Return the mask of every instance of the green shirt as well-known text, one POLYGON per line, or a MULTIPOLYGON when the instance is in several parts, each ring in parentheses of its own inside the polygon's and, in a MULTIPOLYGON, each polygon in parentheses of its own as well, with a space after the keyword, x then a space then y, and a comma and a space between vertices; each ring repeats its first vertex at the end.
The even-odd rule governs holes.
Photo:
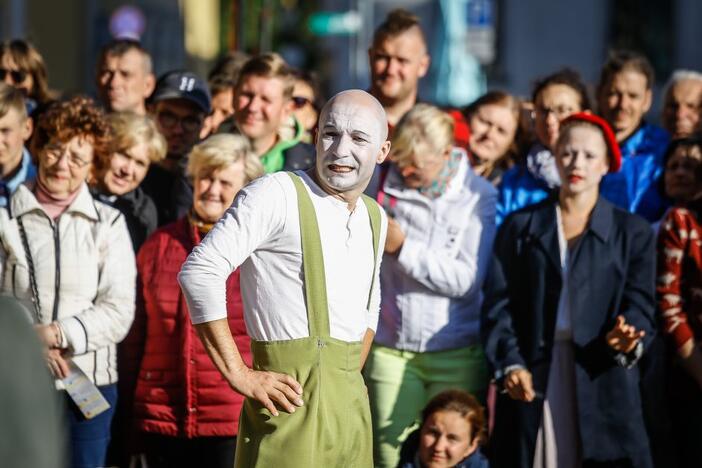
POLYGON ((278 141, 272 148, 260 157, 261 162, 263 165, 265 173, 273 173, 283 170, 285 163, 285 156, 283 152, 299 143, 304 133, 304 130, 299 122, 294 118, 295 132, 295 137, 291 140, 278 141))

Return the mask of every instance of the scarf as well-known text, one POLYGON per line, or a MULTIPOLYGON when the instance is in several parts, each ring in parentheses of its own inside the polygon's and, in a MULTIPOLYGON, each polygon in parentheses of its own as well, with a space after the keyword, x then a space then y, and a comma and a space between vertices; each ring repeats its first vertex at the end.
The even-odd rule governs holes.
POLYGON ((213 228, 216 223, 208 223, 201 220, 200 219, 195 212, 191 209, 187 215, 190 225, 196 228, 200 234, 203 237, 213 228))
POLYGON ((43 184, 40 177, 37 177, 34 192, 34 194, 42 207, 47 214, 52 220, 56 220, 73 202, 77 197, 82 187, 82 183, 75 191, 64 198, 58 198, 49 192, 43 184))
POLYGON ((530 149, 526 157, 526 166, 531 175, 538 180, 543 181, 551 189, 559 187, 561 183, 555 161, 555 158, 551 151, 539 143, 535 143, 530 149))
POLYGON ((460 161, 464 154, 462 151, 451 151, 451 152, 448 160, 439 174, 429 187, 421 187, 417 189, 420 194, 432 200, 437 198, 444 194, 449 183, 456 174, 459 166, 460 161))

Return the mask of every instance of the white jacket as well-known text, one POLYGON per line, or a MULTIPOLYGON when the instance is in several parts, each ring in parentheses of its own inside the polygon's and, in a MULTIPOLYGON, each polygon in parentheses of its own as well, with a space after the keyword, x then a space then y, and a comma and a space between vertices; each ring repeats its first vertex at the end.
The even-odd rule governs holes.
POLYGON ((75 200, 55 222, 47 215, 27 185, 21 185, 12 196, 8 207, 0 209, 0 293, 13 296, 25 304, 32 313, 35 323, 47 324, 56 321, 62 329, 66 344, 72 352, 74 361, 97 386, 117 382, 116 355, 116 344, 126 336, 134 317, 136 268, 133 250, 124 217, 119 211, 93 199, 85 183, 75 200), (31 280, 29 272, 30 258, 33 265, 36 288, 38 292, 39 311, 34 307, 31 280), (30 257, 26 254, 19 224, 24 226, 30 257))
POLYGON ((495 221, 497 191, 491 184, 474 173, 468 164, 467 156, 462 158, 456 174, 449 183, 445 193, 433 200, 421 195, 415 190, 404 187, 402 179, 395 169, 391 168, 383 187, 386 199, 393 196, 397 201, 392 213, 406 237, 399 256, 385 254, 381 270, 381 313, 375 341, 381 345, 414 352, 437 351, 470 346, 479 343, 479 321, 482 298, 481 290, 491 252, 496 230, 495 221))

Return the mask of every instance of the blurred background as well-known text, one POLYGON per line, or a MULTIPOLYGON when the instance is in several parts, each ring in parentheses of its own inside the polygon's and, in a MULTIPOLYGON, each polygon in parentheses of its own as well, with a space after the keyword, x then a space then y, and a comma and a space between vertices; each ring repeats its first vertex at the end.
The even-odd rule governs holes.
POLYGON ((695 0, 595 0, 581 1, 541 0, 142 0, 127 2, 120 0, 0 0, 0 35, 4 38, 27 38, 36 45, 48 63, 50 87, 62 91, 94 91, 94 67, 98 50, 114 36, 137 37, 152 54, 157 74, 176 68, 188 68, 204 76, 218 56, 229 50, 239 49, 251 53, 276 50, 295 66, 319 71, 327 94, 349 87, 365 88, 368 84, 367 50, 374 29, 392 8, 404 7, 421 16, 432 54, 432 72, 421 82, 420 98, 444 105, 463 106, 489 88, 502 88, 522 96, 528 95, 534 79, 567 64, 578 70, 588 82, 595 82, 609 47, 621 46, 643 51, 655 65, 659 89, 673 70, 681 67, 701 70, 702 2, 695 0))

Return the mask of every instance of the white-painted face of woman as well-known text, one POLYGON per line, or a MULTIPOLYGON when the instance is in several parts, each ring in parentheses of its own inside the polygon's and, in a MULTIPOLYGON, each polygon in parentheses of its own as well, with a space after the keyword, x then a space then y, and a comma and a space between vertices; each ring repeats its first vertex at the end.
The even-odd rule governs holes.
POLYGON ((358 92, 351 92, 335 97, 333 102, 324 110, 320 118, 316 149, 317 153, 316 168, 321 183, 333 191, 342 193, 365 189, 374 171, 376 165, 384 160, 389 150, 390 144, 386 139, 387 129, 387 122, 382 118, 382 114, 375 108, 370 96, 364 96, 358 92))
POLYGON ((564 130, 566 134, 561 136, 556 147, 556 161, 562 183, 561 190, 570 195, 599 190, 600 181, 609 170, 609 161, 607 151, 607 145, 600 130, 592 126, 586 125, 575 125, 564 130))

